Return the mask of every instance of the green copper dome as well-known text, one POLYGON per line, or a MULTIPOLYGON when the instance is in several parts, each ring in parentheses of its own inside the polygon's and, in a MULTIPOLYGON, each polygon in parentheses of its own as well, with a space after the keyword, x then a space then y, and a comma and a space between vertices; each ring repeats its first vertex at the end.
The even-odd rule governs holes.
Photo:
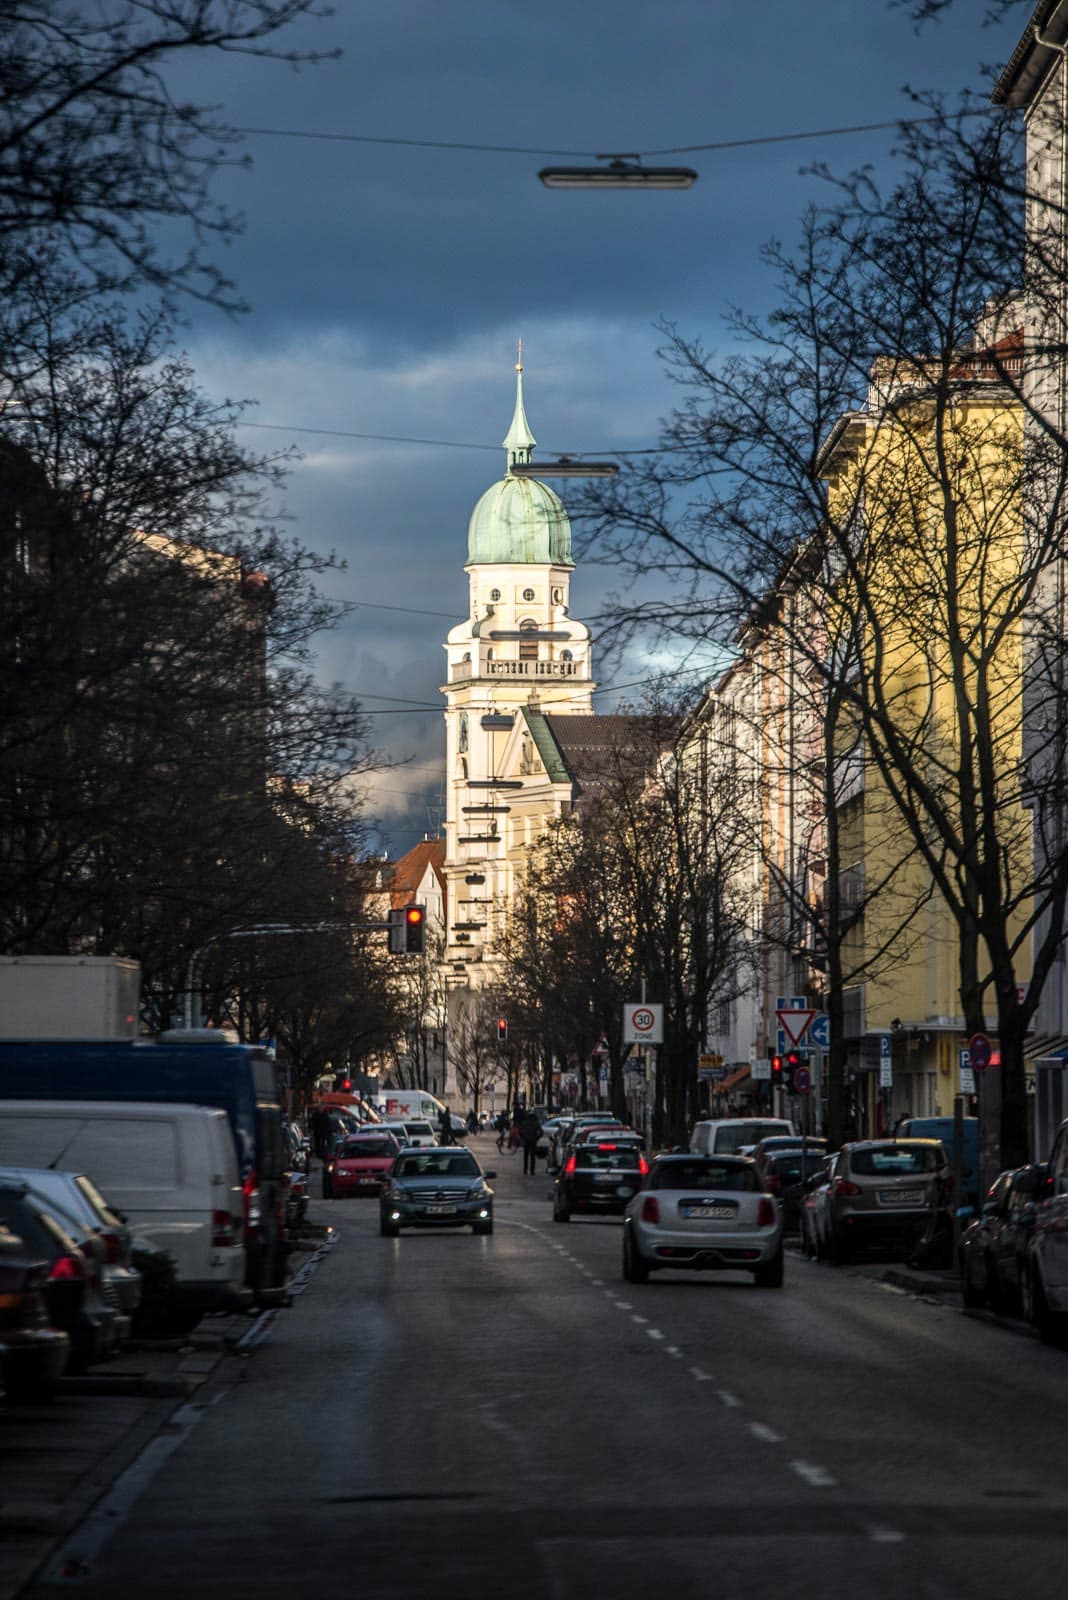
POLYGON ((523 409, 521 364, 517 364, 517 397, 512 423, 503 445, 508 453, 508 474, 480 496, 469 521, 467 564, 547 564, 572 566, 570 524, 561 500, 547 485, 535 479, 514 476, 510 470, 516 462, 529 462, 534 441, 523 409))

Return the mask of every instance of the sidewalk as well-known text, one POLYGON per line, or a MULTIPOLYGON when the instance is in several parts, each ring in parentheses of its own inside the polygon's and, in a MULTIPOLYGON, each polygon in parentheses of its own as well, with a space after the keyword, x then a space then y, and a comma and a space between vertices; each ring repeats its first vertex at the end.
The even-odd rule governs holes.
MULTIPOLYGON (((12 1600, 156 1436, 164 1432, 182 1406, 197 1406, 208 1385, 239 1380, 242 1368, 278 1314, 293 1314, 272 1309, 252 1315, 208 1316, 187 1339, 130 1342, 113 1362, 96 1365, 86 1375, 62 1378, 53 1403, 37 1406, 0 1406, 0 1600, 12 1600)), ((293 1293, 325 1251, 326 1239, 294 1257, 293 1293)))

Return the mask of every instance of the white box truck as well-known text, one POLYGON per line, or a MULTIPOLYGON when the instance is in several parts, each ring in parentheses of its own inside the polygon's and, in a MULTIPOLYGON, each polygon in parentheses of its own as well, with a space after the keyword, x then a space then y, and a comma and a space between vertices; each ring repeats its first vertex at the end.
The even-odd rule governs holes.
POLYGON ((118 957, 30 956, 0 957, 0 1038, 72 1038, 91 1039, 136 1037, 139 1031, 140 963, 118 957))

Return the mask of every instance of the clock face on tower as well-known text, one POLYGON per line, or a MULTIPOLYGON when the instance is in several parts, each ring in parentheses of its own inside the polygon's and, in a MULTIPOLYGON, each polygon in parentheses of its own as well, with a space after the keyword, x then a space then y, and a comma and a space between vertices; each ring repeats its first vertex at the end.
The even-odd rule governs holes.
POLYGON ((468 720, 466 712, 461 712, 459 723, 459 730, 458 747, 461 754, 466 753, 468 749, 468 720))

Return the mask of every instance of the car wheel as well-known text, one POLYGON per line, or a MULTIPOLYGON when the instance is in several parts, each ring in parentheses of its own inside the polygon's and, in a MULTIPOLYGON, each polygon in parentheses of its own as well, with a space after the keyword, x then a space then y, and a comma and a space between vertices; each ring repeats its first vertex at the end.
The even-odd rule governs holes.
POLYGON ((966 1309, 977 1309, 983 1307, 987 1301, 987 1295, 976 1287, 970 1278, 966 1262, 963 1255, 960 1260, 960 1275, 962 1302, 966 1309))
POLYGON ((755 1286, 762 1288, 782 1288, 784 1276, 784 1255, 781 1245, 778 1253, 772 1260, 754 1269, 753 1277, 755 1286))
POLYGON ((569 1222, 571 1218, 571 1214, 568 1209, 559 1207, 554 1204, 553 1216, 553 1220, 558 1223, 565 1223, 569 1222))
POLYGON ((988 1257, 986 1266, 987 1284, 987 1300, 992 1311, 997 1315, 1002 1316, 1010 1314, 1013 1302, 1012 1297, 1001 1280, 996 1266, 992 1259, 988 1257))
POLYGON ((477 1235, 491 1235, 493 1232, 493 1219, 477 1222, 473 1224, 473 1232, 477 1235))
POLYGON ((630 1233, 626 1232, 624 1236, 623 1245, 623 1279, 629 1283, 638 1284, 647 1282, 650 1274, 650 1269, 633 1243, 630 1233))
POLYGON ((843 1237, 831 1228, 825 1247, 825 1259, 832 1264, 839 1265, 846 1263, 849 1258, 849 1252, 843 1237))
POLYGON ((400 1232, 399 1224, 390 1221, 383 1216, 380 1221, 380 1232, 383 1237, 398 1237, 400 1232))
POLYGON ((1040 1277, 1032 1263, 1023 1278, 1023 1298, 1025 1319, 1035 1328, 1043 1342, 1063 1346, 1068 1335, 1068 1320, 1063 1315, 1053 1312, 1049 1306, 1040 1277))

